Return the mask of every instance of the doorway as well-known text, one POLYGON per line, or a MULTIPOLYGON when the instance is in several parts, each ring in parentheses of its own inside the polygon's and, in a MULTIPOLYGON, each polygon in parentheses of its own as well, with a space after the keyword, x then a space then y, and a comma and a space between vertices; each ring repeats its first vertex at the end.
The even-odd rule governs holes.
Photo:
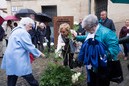
MULTIPOLYGON (((42 13, 44 13, 50 16, 52 19, 53 20, 53 17, 57 16, 57 6, 55 5, 49 5, 47 6, 42 6, 42 13)), ((54 42, 54 34, 53 21, 51 22, 49 23, 51 30, 51 42, 54 42)))
POLYGON ((95 13, 97 16, 99 20, 100 18, 100 12, 103 10, 107 11, 108 5, 108 0, 95 0, 95 13))

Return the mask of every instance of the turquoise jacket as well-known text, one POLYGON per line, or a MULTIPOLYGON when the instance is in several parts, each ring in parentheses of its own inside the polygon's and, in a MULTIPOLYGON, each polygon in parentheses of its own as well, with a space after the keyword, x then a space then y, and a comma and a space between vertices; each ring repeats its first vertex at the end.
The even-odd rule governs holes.
MULTIPOLYGON (((113 60, 117 60, 117 56, 119 52, 119 48, 118 39, 116 33, 105 27, 100 24, 99 23, 99 27, 95 35, 95 39, 99 40, 100 41, 106 45, 109 53, 110 53, 111 56, 113 60)), ((76 39, 77 41, 81 41, 82 42, 86 39, 87 35, 83 36, 77 36, 76 39)))

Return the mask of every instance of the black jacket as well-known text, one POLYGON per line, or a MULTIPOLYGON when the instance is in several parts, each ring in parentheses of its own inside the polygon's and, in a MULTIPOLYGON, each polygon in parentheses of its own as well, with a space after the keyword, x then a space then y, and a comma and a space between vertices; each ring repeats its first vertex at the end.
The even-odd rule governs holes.
POLYGON ((46 31, 44 27, 44 29, 42 29, 39 27, 37 27, 37 40, 41 42, 42 43, 43 43, 46 31))
POLYGON ((2 41, 5 34, 5 32, 1 25, 0 26, 0 41, 2 41))
POLYGON ((82 34, 80 35, 85 35, 85 31, 84 28, 83 29, 81 23, 79 23, 79 27, 77 31, 78 36, 80 32, 82 34))
POLYGON ((99 23, 108 28, 114 31, 116 31, 115 26, 112 20, 108 18, 105 20, 103 22, 101 18, 99 22, 99 23))
POLYGON ((46 26, 46 32, 45 36, 46 38, 50 38, 51 34, 51 31, 50 26, 46 26))

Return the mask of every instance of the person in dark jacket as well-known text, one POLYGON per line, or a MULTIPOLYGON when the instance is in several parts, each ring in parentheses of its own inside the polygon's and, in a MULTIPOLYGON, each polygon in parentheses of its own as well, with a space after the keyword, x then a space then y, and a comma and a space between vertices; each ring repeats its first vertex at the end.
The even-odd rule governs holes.
MULTIPOLYGON (((124 37, 129 36, 129 19, 126 19, 125 24, 126 25, 122 27, 120 31, 119 38, 123 38, 124 37)), ((123 43, 124 50, 124 54, 125 54, 124 60, 127 60, 129 49, 129 43, 123 43)))
POLYGON ((77 34, 80 35, 85 35, 85 31, 83 27, 82 29, 81 22, 82 24, 82 18, 79 19, 79 25, 78 23, 79 27, 77 31, 77 34))
POLYGON ((44 23, 40 23, 38 27, 37 28, 37 32, 38 42, 39 48, 38 46, 39 50, 43 51, 44 49, 43 45, 44 39, 46 32, 45 27, 46 29, 46 27, 44 23))
POLYGON ((5 32, 1 25, 0 26, 0 58, 4 57, 3 56, 3 41, 2 43, 3 39, 3 38, 5 34, 5 32))
MULTIPOLYGON (((37 47, 37 34, 36 23, 36 21, 34 26, 33 24, 32 30, 29 31, 29 33, 31 36, 32 43, 36 46, 34 47, 37 47)), ((29 17, 34 20, 35 20, 35 15, 34 14, 30 14, 30 16, 29 17)))
POLYGON ((44 23, 46 26, 46 35, 45 36, 48 41, 47 44, 48 48, 48 52, 50 52, 50 48, 51 36, 50 38, 51 34, 51 30, 49 25, 48 22, 44 22, 44 23))
POLYGON ((107 16, 107 12, 105 11, 101 11, 100 16, 100 18, 99 23, 108 28, 112 30, 112 31, 116 31, 115 26, 113 22, 113 20, 109 19, 107 16))

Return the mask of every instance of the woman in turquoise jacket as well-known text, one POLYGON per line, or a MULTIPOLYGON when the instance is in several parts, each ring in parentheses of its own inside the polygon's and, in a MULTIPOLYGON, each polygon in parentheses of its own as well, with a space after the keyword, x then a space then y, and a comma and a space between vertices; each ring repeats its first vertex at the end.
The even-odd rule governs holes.
MULTIPOLYGON (((99 41, 103 42, 107 47, 110 52, 110 54, 113 58, 111 59, 116 60, 117 60, 117 56, 119 52, 118 37, 117 39, 116 33, 105 27, 100 24, 98 24, 98 29, 97 30, 94 38, 98 40, 99 41)), ((84 36, 76 36, 76 40, 79 41, 84 42, 86 39, 88 35, 88 34, 84 36)))
MULTIPOLYGON (((103 43, 107 48, 109 53, 110 53, 110 57, 108 57, 108 61, 110 59, 117 60, 117 56, 119 52, 118 38, 117 37, 116 33, 105 27, 98 23, 98 20, 96 16, 94 15, 89 15, 85 18, 84 19, 82 23, 82 27, 88 32, 90 32, 87 35, 83 36, 77 36, 75 37, 77 41, 82 41, 82 42, 90 38, 94 38, 103 43)), ((108 76, 107 76, 103 78, 99 78, 98 80, 97 74, 92 70, 93 69, 89 67, 90 71, 89 70, 90 74, 90 82, 88 82, 88 86, 108 86, 110 85, 110 81, 108 76)))

